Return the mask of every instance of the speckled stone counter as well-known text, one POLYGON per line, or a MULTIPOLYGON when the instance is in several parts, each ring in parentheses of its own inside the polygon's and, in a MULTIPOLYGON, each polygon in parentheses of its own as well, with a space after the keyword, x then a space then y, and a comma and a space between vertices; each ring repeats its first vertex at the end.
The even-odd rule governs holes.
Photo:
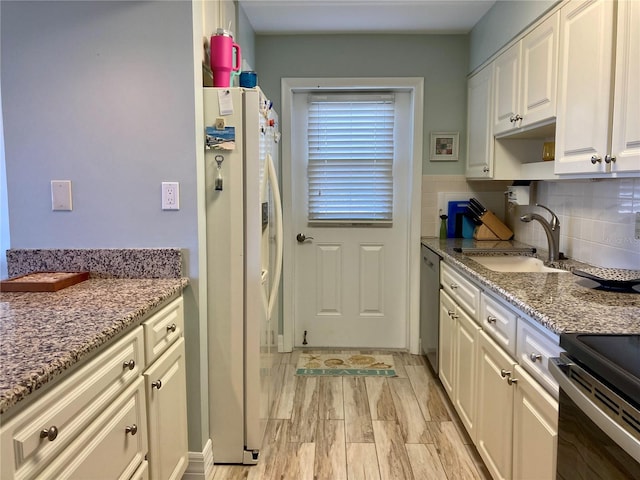
MULTIPOLYGON (((0 414, 6 415, 9 410, 41 388, 55 382, 68 370, 87 360, 106 347, 112 341, 141 323, 144 319, 181 294, 190 281, 180 276, 181 255, 178 249, 111 250, 111 255, 103 256, 104 250, 97 255, 99 262, 112 262, 111 270, 105 268, 86 281, 55 292, 0 292, 0 414), (107 277, 129 276, 127 272, 142 272, 152 278, 102 278, 107 277), (135 258, 137 262, 148 260, 143 267, 127 262, 125 258, 135 258), (168 278, 156 278, 157 269, 148 267, 155 264, 168 278)), ((60 256, 59 251, 24 251, 16 256, 7 255, 9 271, 14 275, 46 270, 74 271, 64 264, 64 259, 91 265, 97 251, 75 250, 73 255, 60 256), (42 267, 41 259, 52 255, 62 262, 53 268, 48 264, 42 267)))
MULTIPOLYGON (((440 255, 445 262, 465 272, 483 288, 490 290, 510 303, 553 332, 559 334, 565 332, 617 333, 640 334, 640 294, 598 290, 583 286, 582 278, 570 273, 522 272, 497 272, 488 269, 462 253, 454 251, 454 247, 502 248, 505 242, 476 242, 472 240, 454 239, 440 240, 436 238, 423 238, 422 243, 440 255)), ((587 265, 574 261, 562 262, 562 267, 567 269, 584 267, 587 265)), ((541 253, 538 258, 546 259, 541 253)))

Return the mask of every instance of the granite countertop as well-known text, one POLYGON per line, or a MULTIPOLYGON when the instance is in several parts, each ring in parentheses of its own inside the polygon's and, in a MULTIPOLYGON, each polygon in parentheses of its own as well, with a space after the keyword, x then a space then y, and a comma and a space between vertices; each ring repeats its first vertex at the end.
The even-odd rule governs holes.
MULTIPOLYGON (((442 240, 435 238, 423 238, 422 243, 440 255, 444 262, 455 266, 464 271, 480 285, 490 290, 507 301, 556 334, 570 332, 640 334, 640 294, 598 290, 584 286, 582 278, 570 273, 546 273, 496 272, 486 268, 462 253, 453 250, 457 247, 503 248, 510 245, 524 246, 515 242, 477 242, 473 240, 453 239, 442 240)), ((589 265, 570 260, 560 263, 561 268, 568 269, 584 267, 589 265)), ((537 256, 543 260, 547 257, 539 252, 537 256)))
POLYGON ((94 278, 55 292, 0 292, 0 414, 4 413, 33 392, 57 379, 64 371, 93 356, 112 340, 140 324, 143 319, 171 300, 178 297, 189 282, 188 278, 94 278))

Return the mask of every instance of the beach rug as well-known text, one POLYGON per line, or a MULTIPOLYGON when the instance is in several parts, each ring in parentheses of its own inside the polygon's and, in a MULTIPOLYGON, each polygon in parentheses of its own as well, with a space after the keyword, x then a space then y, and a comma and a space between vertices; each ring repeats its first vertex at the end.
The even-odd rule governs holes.
POLYGON ((320 376, 324 375, 337 376, 385 376, 392 377, 396 376, 392 355, 347 354, 325 353, 327 354, 315 353, 302 353, 299 358, 296 368, 296 375, 313 375, 320 376))

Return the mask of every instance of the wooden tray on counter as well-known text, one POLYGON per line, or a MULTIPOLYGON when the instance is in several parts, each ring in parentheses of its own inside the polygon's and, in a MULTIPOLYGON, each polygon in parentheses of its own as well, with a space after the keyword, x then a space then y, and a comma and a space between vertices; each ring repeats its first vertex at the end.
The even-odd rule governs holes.
POLYGON ((57 291, 89 279, 89 272, 35 272, 32 273, 0 281, 0 291, 5 292, 52 292, 57 291))

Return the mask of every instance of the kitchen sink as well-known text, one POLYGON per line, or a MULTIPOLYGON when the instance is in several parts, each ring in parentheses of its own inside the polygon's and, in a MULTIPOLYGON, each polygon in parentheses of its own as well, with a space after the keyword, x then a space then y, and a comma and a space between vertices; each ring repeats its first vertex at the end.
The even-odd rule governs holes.
POLYGON ((471 259, 490 270, 500 272, 545 272, 570 273, 566 270, 559 269, 546 266, 542 260, 528 256, 467 256, 471 259))

